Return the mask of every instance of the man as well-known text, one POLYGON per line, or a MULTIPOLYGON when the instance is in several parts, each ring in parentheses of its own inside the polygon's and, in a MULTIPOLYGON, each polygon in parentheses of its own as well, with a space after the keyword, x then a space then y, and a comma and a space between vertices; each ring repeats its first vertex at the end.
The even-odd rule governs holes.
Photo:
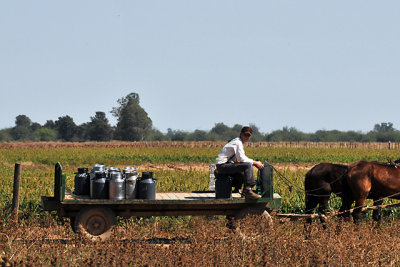
POLYGON ((254 199, 260 198, 261 196, 253 192, 252 188, 255 184, 253 169, 253 165, 259 169, 265 168, 264 167, 263 163, 259 161, 255 161, 249 158, 245 155, 244 148, 244 144, 248 142, 252 134, 252 128, 247 126, 246 126, 241 129, 240 136, 231 140, 222 148, 216 160, 216 167, 218 174, 225 175, 239 175, 243 173, 244 179, 244 185, 243 194, 245 198, 254 199))

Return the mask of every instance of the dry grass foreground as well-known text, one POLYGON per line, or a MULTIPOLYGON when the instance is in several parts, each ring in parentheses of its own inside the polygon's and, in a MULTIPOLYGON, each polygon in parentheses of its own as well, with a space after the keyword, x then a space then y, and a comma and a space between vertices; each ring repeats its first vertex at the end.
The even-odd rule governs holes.
POLYGON ((364 222, 357 226, 352 223, 333 221, 328 224, 328 230, 323 230, 320 224, 313 224, 311 236, 306 240, 302 221, 281 223, 274 219, 274 227, 268 227, 256 217, 249 218, 241 222, 243 229, 256 233, 255 238, 244 238, 225 227, 223 218, 190 217, 183 223, 177 218, 161 219, 154 218, 124 221, 115 231, 115 239, 102 243, 87 242, 74 235, 71 231, 69 225, 60 225, 51 220, 38 225, 36 221, 17 228, 0 226, 0 262, 1 266, 26 265, 44 265, 125 266, 267 266, 322 266, 359 265, 384 266, 400 264, 400 248, 398 244, 400 229, 400 222, 386 222, 378 229, 373 228, 370 221, 364 222))

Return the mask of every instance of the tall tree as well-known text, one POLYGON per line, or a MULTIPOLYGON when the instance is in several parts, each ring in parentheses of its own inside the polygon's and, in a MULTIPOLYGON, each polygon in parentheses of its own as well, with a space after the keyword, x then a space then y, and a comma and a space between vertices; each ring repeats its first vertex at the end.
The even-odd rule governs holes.
POLYGON ((31 122, 30 118, 25 115, 18 115, 16 118, 15 123, 15 127, 12 128, 10 132, 11 135, 14 140, 26 140, 30 139, 32 131, 31 128, 32 120, 31 122))
POLYGON ((66 141, 75 141, 78 128, 74 121, 73 120, 70 116, 66 115, 67 116, 59 117, 57 121, 55 121, 55 126, 58 132, 58 137, 66 141))
POLYGON ((118 120, 116 128, 115 135, 116 139, 128 141, 143 141, 152 128, 152 122, 145 110, 140 106, 139 102, 139 95, 136 93, 132 93, 118 100, 120 107, 114 107, 111 112, 118 120))
POLYGON ((15 124, 17 126, 21 126, 30 127, 32 123, 31 119, 25 115, 19 115, 16 117, 15 124))
POLYGON ((380 123, 382 124, 375 124, 374 129, 373 131, 376 132, 381 132, 379 133, 387 132, 391 132, 395 130, 393 127, 393 123, 389 122, 388 123, 384 122, 380 123))
POLYGON ((210 132, 213 133, 215 133, 221 136, 225 134, 230 131, 232 130, 228 127, 228 126, 221 122, 220 123, 216 123, 214 127, 212 128, 210 132))
POLYGON ((91 121, 88 123, 87 128, 87 136, 90 140, 101 141, 108 141, 112 139, 112 128, 108 121, 104 112, 97 111, 94 117, 91 117, 91 121))
POLYGON ((214 127, 210 130, 210 134, 211 140, 222 140, 227 141, 238 136, 242 127, 242 126, 237 124, 232 128, 228 127, 228 126, 221 122, 220 123, 216 123, 214 127))

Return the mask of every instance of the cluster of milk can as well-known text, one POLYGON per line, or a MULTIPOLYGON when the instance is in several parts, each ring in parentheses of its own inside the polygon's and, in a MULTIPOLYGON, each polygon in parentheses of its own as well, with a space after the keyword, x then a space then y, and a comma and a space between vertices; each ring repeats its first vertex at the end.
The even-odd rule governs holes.
POLYGON ((142 172, 142 176, 140 177, 136 167, 126 167, 122 170, 118 167, 109 167, 107 170, 105 165, 95 164, 89 173, 88 168, 78 168, 78 172, 76 173, 74 182, 75 188, 74 195, 90 195, 90 198, 95 199, 111 199, 115 200, 132 199, 155 199, 156 191, 156 179, 153 178, 153 172, 142 172))

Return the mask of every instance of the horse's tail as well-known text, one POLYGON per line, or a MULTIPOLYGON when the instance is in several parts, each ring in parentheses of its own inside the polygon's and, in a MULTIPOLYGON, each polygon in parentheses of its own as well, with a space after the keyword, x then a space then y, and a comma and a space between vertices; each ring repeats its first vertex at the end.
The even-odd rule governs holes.
POLYGON ((312 178, 311 178, 313 170, 314 170, 315 166, 313 168, 306 173, 304 182, 305 192, 307 196, 307 191, 314 189, 312 187, 312 178))
POLYGON ((307 193, 311 191, 312 189, 313 191, 312 178, 312 174, 315 167, 315 165, 313 168, 306 173, 304 182, 305 196, 305 200, 306 210, 309 209, 309 205, 311 200, 309 194, 307 193))
POLYGON ((342 181, 342 206, 343 210, 347 210, 350 209, 351 204, 353 201, 353 196, 352 191, 349 184, 348 177, 348 173, 350 169, 350 167, 347 167, 344 172, 341 179, 342 181))

